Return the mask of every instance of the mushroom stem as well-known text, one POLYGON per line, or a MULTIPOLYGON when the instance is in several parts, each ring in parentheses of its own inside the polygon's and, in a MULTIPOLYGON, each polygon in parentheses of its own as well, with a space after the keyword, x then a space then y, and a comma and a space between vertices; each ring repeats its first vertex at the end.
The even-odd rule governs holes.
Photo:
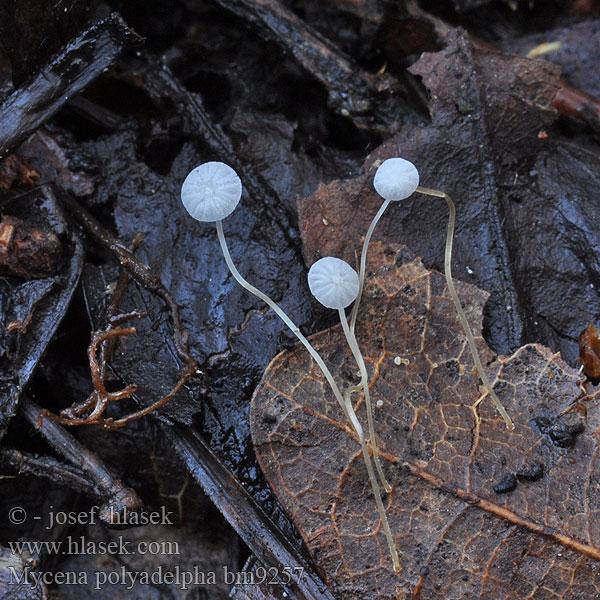
POLYGON ((319 354, 314 348, 292 320, 287 315, 272 299, 244 279, 235 266, 231 257, 225 238, 222 225, 222 220, 217 220, 216 225, 218 237, 225 260, 230 271, 236 280, 242 287, 262 300, 277 314, 304 346, 322 371, 332 390, 343 412, 351 422, 354 429, 360 440, 364 440, 364 434, 361 426, 353 410, 350 414, 347 409, 347 405, 330 371, 319 354))
MULTIPOLYGON (((397 551, 389 523, 381 497, 381 493, 372 464, 368 448, 363 436, 360 440, 361 449, 366 466, 373 494, 375 498, 377 510, 382 524, 392 559, 394 571, 399 574, 401 568, 397 551)), ((354 388, 349 388, 344 395, 344 399, 348 413, 355 415, 350 396, 354 388)))
POLYGON ((362 295, 364 284, 366 267, 367 251, 374 229, 389 204, 390 204, 391 200, 385 200, 372 221, 367 231, 364 241, 361 253, 359 272, 359 289, 357 297, 354 303, 351 315, 350 328, 353 333, 354 331, 360 302, 362 295))
POLYGON ((508 429, 514 430, 515 426, 492 387, 482 365, 469 324, 467 320, 456 291, 452 277, 451 270, 452 247, 453 241, 456 211, 455 206, 450 196, 442 191, 418 186, 415 191, 427 195, 445 199, 449 210, 449 219, 446 239, 444 265, 445 276, 448 288, 462 326, 466 335, 468 345, 474 361, 475 366, 484 386, 495 405, 497 410, 504 420, 508 429))
POLYGON ((369 477, 370 484, 375 498, 377 508, 382 524, 392 558, 395 572, 400 572, 400 563, 389 524, 381 498, 380 489, 374 472, 362 427, 359 422, 351 402, 351 389, 342 395, 331 373, 318 353, 294 323, 278 305, 266 295, 243 278, 233 263, 223 232, 222 221, 218 220, 216 224, 218 237, 228 268, 236 280, 242 287, 268 304, 300 341, 321 369, 329 384, 344 413, 351 423, 358 437, 369 477))
POLYGON ((344 308, 340 308, 338 311, 343 330, 352 353, 359 367, 361 378, 361 386, 364 391, 366 408, 367 413, 370 444, 376 468, 382 484, 386 492, 390 492, 392 489, 386 478, 382 468, 376 443, 375 431, 374 427, 372 407, 368 382, 368 376, 366 366, 356 338, 354 332, 349 328, 344 308))

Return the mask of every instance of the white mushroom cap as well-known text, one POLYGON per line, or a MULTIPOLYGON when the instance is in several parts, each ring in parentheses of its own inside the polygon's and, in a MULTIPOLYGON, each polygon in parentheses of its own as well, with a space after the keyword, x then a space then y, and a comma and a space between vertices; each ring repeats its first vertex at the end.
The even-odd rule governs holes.
POLYGON ((181 199, 185 208, 192 217, 203 222, 211 222, 223 219, 232 213, 237 206, 241 198, 242 190, 241 180, 231 167, 221 162, 207 162, 193 169, 185 179, 181 189, 181 199))
POLYGON ((339 258, 331 257, 325 257, 312 264, 308 274, 308 283, 311 292, 316 299, 327 308, 338 309, 345 308, 356 299, 359 289, 359 280, 357 272, 347 263, 339 258))
POLYGON ((386 200, 395 201, 402 200, 413 194, 419 184, 419 174, 415 166, 410 162, 401 158, 391 158, 384 161, 377 170, 373 182, 374 187, 378 194, 386 200))

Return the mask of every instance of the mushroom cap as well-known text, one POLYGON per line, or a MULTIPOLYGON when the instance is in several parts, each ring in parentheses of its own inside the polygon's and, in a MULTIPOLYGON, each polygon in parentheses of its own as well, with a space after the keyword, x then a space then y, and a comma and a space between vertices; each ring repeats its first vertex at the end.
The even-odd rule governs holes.
POLYGON ((403 200, 412 194, 416 189, 419 184, 419 174, 417 168, 409 161, 398 157, 388 159, 383 162, 377 170, 373 182, 374 187, 378 194, 386 200, 393 201, 403 200))
POLYGON ((357 272, 347 263, 339 258, 331 257, 325 257, 312 264, 308 274, 308 283, 311 292, 316 299, 327 308, 336 309, 341 309, 346 307, 356 299, 359 289, 359 280, 357 272))
POLYGON ((186 210, 194 218, 203 222, 211 222, 220 220, 232 213, 237 206, 241 198, 242 190, 241 180, 233 169, 224 163, 211 161, 204 163, 193 169, 184 180, 181 190, 181 199, 186 210))

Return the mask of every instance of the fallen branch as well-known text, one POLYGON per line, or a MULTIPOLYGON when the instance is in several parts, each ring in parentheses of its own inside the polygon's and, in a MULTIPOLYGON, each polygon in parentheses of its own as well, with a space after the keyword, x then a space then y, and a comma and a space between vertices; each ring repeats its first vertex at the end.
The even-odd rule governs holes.
MULTIPOLYGON (((119 523, 120 515, 124 512, 133 512, 142 506, 142 502, 134 491, 126 487, 116 476, 95 454, 90 451, 62 427, 51 420, 41 418, 43 410, 36 403, 23 393, 20 400, 19 412, 31 425, 35 426, 37 430, 56 451, 62 455, 89 479, 89 486, 99 500, 103 503, 99 512, 99 517, 108 524, 119 523)), ((69 466, 68 469, 72 474, 67 479, 73 481, 75 471, 69 466)), ((56 464, 47 464, 48 468, 52 467, 52 471, 56 471, 56 464)), ((36 468, 40 468, 42 464, 38 462, 36 468)), ((76 479, 80 479, 79 472, 76 479)))
POLYGON ((0 453, 0 464, 15 470, 18 476, 23 475, 31 475, 45 478, 51 481, 89 495, 93 497, 98 495, 98 491, 91 481, 87 473, 75 466, 64 463, 50 456, 39 456, 22 452, 13 448, 1 448, 0 453))
POLYGON ((141 38, 127 26, 117 12, 91 26, 66 46, 64 50, 42 69, 28 86, 11 94, 0 109, 0 159, 4 158, 35 130, 64 106, 71 97, 83 89, 98 76, 126 49, 141 42, 141 38))

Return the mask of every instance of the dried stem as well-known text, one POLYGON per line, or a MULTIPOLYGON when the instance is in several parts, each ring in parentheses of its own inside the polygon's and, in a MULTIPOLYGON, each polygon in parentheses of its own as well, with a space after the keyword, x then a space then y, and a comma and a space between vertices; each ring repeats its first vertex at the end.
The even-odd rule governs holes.
POLYGON ((85 401, 63 410, 58 416, 45 409, 40 415, 66 425, 100 424, 107 429, 117 429, 131 421, 147 415, 166 404, 177 395, 191 377, 198 372, 196 360, 189 353, 187 332, 182 325, 178 306, 159 278, 153 275, 149 267, 140 261, 133 252, 141 240, 135 239, 133 249, 128 248, 111 234, 93 217, 70 197, 65 197, 64 201, 78 220, 95 239, 106 248, 115 253, 121 265, 118 282, 115 291, 106 311, 107 327, 103 330, 94 332, 88 350, 88 356, 94 391, 85 401), (173 341, 177 354, 184 364, 180 370, 177 382, 167 394, 148 405, 123 417, 116 419, 102 417, 106 408, 111 402, 131 397, 137 387, 134 383, 117 392, 108 392, 105 385, 106 366, 114 350, 114 342, 120 337, 134 334, 137 330, 132 327, 120 327, 126 320, 148 316, 144 311, 136 310, 120 314, 118 306, 127 289, 131 279, 161 298, 169 307, 173 324, 173 341))

